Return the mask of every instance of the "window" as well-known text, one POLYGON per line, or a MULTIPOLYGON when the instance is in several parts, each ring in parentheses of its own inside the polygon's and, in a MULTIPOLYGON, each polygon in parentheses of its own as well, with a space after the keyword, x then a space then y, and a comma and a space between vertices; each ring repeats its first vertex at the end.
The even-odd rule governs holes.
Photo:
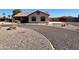
POLYGON ((36 21, 36 17, 34 15, 32 18, 32 21, 36 21))
POLYGON ((41 21, 45 21, 45 16, 41 16, 41 21))

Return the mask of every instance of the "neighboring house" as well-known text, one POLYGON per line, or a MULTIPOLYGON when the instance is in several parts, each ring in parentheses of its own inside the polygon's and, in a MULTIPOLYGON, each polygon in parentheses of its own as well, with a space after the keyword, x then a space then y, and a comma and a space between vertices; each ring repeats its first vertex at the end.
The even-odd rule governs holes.
POLYGON ((49 14, 47 12, 43 12, 38 10, 34 12, 21 12, 13 16, 14 20, 18 20, 22 23, 44 23, 48 22, 49 14))
POLYGON ((78 22, 79 19, 77 17, 67 16, 61 16, 63 17, 51 18, 48 20, 51 21, 56 22, 54 21, 59 22, 78 22))
POLYGON ((49 22, 50 21, 56 22, 54 21, 59 22, 66 22, 66 17, 59 17, 55 18, 50 18, 49 22))

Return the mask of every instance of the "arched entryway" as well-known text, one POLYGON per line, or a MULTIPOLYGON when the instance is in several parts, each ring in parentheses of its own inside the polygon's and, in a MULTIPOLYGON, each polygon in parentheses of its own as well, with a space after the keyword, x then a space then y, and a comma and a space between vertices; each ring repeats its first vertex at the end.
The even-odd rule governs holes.
POLYGON ((21 23, 29 23, 28 17, 21 17, 21 23))

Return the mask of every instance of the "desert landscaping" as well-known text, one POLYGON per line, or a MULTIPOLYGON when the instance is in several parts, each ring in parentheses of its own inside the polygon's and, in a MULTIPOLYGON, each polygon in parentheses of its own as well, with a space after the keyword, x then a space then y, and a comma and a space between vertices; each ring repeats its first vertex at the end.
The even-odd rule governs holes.
POLYGON ((78 32, 79 27, 71 23, 68 23, 68 24, 65 22, 53 22, 50 24, 39 24, 41 23, 35 24, 36 23, 28 24, 29 23, 23 24, 14 23, 6 22, 1 22, 0 25, 0 39, 1 37, 0 42, 0 50, 6 50, 4 49, 9 50, 63 50, 63 49, 67 50, 67 49, 69 50, 74 49, 72 50, 77 49, 79 49, 79 45, 78 40, 79 42, 78 38, 79 38, 78 34, 79 36, 79 30, 78 32), (61 26, 64 24, 65 24, 65 26, 61 26))
MULTIPOLYGON (((49 40, 41 34, 40 33, 33 30, 27 28, 23 28, 16 26, 15 26, 12 24, 11 24, 8 26, 1 26, 0 29, 0 51, 1 49, 5 49, 8 50, 6 49, 11 50, 17 50, 15 49, 22 50, 49 50, 54 49, 49 40), (12 26, 10 26, 10 25, 11 25, 12 26)), ((6 25, 6 24, 7 23, 3 24, 6 25)))
MULTIPOLYGON (((24 12, 19 9, 13 9, 15 10, 11 10, 11 13, 13 14, 9 15, 6 16, 6 13, 1 14, 4 16, 0 17, 0 50, 79 50, 79 16, 77 13, 77 17, 69 16, 54 17, 48 17, 51 15, 47 12, 41 11, 38 10, 30 12, 31 11, 27 12, 24 12)), ((7 12, 9 12, 8 9, 7 12)))

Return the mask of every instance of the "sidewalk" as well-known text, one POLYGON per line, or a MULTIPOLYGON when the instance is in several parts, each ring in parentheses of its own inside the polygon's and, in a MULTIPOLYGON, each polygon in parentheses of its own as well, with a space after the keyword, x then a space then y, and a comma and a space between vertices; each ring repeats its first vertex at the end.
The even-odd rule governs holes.
POLYGON ((79 26, 77 26, 65 23, 66 22, 53 22, 48 25, 49 26, 53 26, 54 27, 66 29, 70 30, 77 31, 79 30, 79 26), (65 26, 62 26, 63 25, 65 26))
POLYGON ((18 23, 6 22, 0 22, 0 25, 6 25, 9 24, 7 25, 12 24, 16 24, 18 23))
POLYGON ((77 31, 79 28, 78 26, 70 25, 70 24, 64 27, 61 27, 65 29, 77 31))

